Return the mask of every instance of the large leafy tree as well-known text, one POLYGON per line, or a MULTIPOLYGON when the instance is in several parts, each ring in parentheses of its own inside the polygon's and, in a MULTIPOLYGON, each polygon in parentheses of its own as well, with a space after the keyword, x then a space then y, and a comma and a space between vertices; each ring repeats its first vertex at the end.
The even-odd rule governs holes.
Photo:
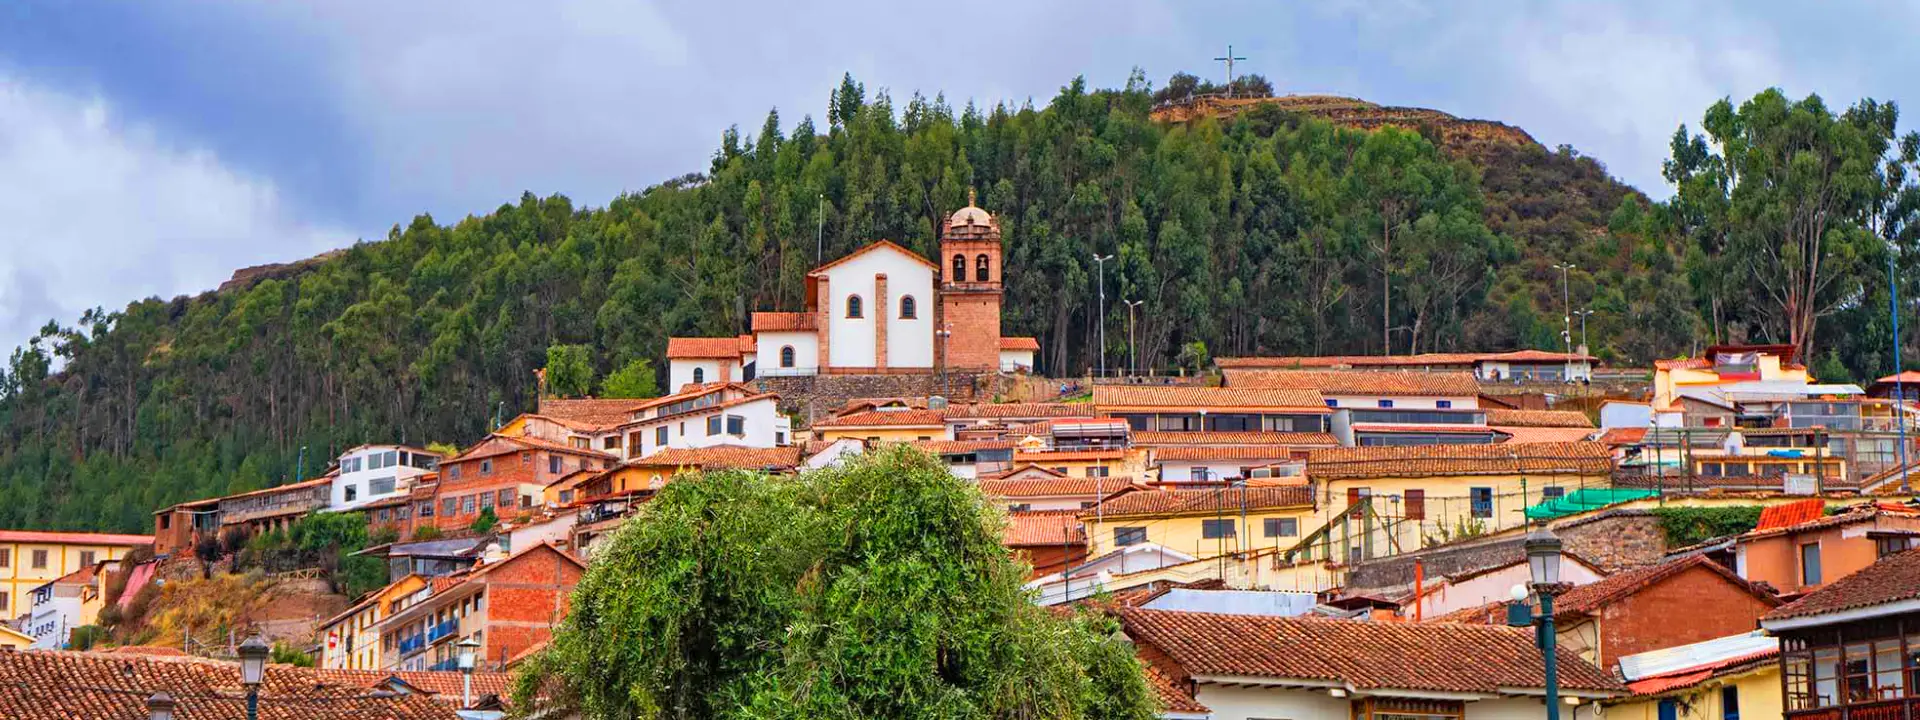
POLYGON ((1031 603, 1021 588, 1025 569, 1000 546, 1000 515, 966 482, 956 479, 936 459, 897 447, 848 464, 782 479, 735 472, 683 477, 670 483, 603 547, 573 596, 570 613, 543 654, 533 659, 518 679, 518 707, 575 711, 588 718, 1100 718, 1145 720, 1154 716, 1153 701, 1129 646, 1112 638, 1114 628, 1098 617, 1063 617, 1031 603))

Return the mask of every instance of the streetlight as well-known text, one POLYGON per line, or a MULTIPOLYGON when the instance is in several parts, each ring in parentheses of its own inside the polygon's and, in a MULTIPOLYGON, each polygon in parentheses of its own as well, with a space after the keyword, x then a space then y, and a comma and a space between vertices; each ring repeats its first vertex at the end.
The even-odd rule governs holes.
POLYGON ((272 649, 256 632, 238 647, 241 669, 241 682, 247 693, 247 720, 258 720, 259 689, 263 681, 265 665, 272 649))
POLYGON ((1574 314, 1582 317, 1582 347, 1588 348, 1587 353, 1591 354, 1592 350, 1588 342, 1587 327, 1587 321, 1589 317, 1597 311, 1588 308, 1584 308, 1579 311, 1573 311, 1574 314))
POLYGON ((168 693, 161 691, 154 694, 145 701, 150 714, 150 720, 173 720, 177 703, 168 693))
POLYGON ((1114 258, 1111 254, 1103 256, 1095 253, 1092 258, 1098 266, 1099 288, 1099 314, 1100 312, 1098 339, 1100 346, 1099 363, 1100 375, 1104 377, 1106 373, 1106 347, 1104 331, 1105 327, 1104 319, 1104 262, 1114 258))
POLYGON ((1129 339, 1130 370, 1133 375, 1138 375, 1137 346, 1135 339, 1135 322, 1134 317, 1135 309, 1140 305, 1144 304, 1144 300, 1122 300, 1128 306, 1129 320, 1128 327, 1129 339))
POLYGON ((1570 357, 1572 353, 1571 342, 1571 316, 1568 272, 1577 266, 1572 263, 1552 265, 1561 272, 1563 283, 1563 339, 1566 345, 1567 353, 1570 357))
POLYGON ((1557 658, 1552 599, 1560 590, 1560 570, 1562 541, 1546 530, 1540 529, 1526 536, 1523 546, 1528 559, 1532 591, 1540 599, 1539 642, 1544 658, 1545 697, 1548 720, 1558 720, 1560 699, 1557 678, 1557 658))
POLYGON ((482 644, 470 636, 455 644, 458 649, 457 662, 459 668, 463 675, 463 708, 468 708, 472 706, 471 688, 472 675, 475 668, 477 651, 482 644))

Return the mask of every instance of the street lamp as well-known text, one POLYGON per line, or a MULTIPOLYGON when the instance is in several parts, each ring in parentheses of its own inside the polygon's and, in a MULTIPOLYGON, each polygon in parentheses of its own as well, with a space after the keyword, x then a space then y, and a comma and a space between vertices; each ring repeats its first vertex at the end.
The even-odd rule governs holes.
POLYGON ((150 720, 173 720, 177 703, 168 693, 161 691, 154 694, 146 700, 146 705, 150 713, 150 720))
POLYGON ((1098 339, 1100 346, 1099 360, 1100 374, 1104 377, 1106 373, 1106 356, 1104 304, 1104 262, 1114 258, 1111 254, 1103 256, 1095 253, 1092 258, 1098 266, 1099 288, 1099 294, 1098 309, 1100 314, 1099 323, 1098 339))
POLYGON ((1544 660, 1545 697, 1548 720, 1558 720, 1560 702, 1557 678, 1556 642, 1552 602, 1554 595, 1560 591, 1560 572, 1562 541, 1546 530, 1542 529, 1526 535, 1523 545, 1530 569, 1531 588, 1540 602, 1539 645, 1542 649, 1544 660))
POLYGON ((1129 320, 1128 326, 1130 367, 1132 375, 1138 375, 1137 346, 1135 339, 1135 323, 1134 314, 1137 307, 1144 304, 1144 300, 1122 300, 1128 306, 1129 320))
POLYGON ((238 647, 241 669, 241 682, 247 693, 247 720, 258 720, 259 689, 263 681, 265 667, 272 648, 257 633, 252 635, 238 647))
POLYGON ((470 636, 455 644, 458 649, 457 662, 459 668, 463 675, 463 708, 472 706, 471 682, 476 663, 476 654, 482 644, 470 636))
POLYGON ((1570 297, 1568 273, 1577 266, 1572 263, 1552 265, 1562 273, 1563 295, 1563 338, 1568 355, 1572 356, 1571 339, 1571 320, 1570 297))

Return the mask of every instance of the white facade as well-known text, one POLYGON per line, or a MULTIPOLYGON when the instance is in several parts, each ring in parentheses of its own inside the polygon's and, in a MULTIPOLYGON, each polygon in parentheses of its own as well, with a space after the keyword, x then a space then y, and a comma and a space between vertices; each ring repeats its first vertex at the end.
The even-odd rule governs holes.
POLYGON ((1592 367, 1589 361, 1551 362, 1517 362, 1482 360, 1475 364, 1475 374, 1480 380, 1495 381, 1526 380, 1549 381, 1569 381, 1576 382, 1591 379, 1592 367))
POLYGON ((1178 460, 1161 461, 1157 464, 1160 482, 1174 483, 1200 481, 1217 481, 1229 478, 1244 478, 1244 469, 1249 468, 1271 470, 1265 477, 1301 477, 1304 473, 1304 462, 1290 459, 1283 451, 1278 457, 1266 459, 1178 460), (1195 476, 1195 469, 1205 469, 1205 476, 1195 476))
POLYGON ((1331 407, 1363 409, 1384 407, 1382 401, 1390 403, 1392 409, 1449 409, 1454 410, 1479 409, 1478 396, 1416 396, 1394 395, 1353 395, 1322 392, 1323 396, 1332 402, 1331 407))
MULTIPOLYGON (((1195 699, 1212 710, 1211 720, 1334 719, 1351 717, 1351 698, 1335 698, 1327 688, 1242 687, 1202 683, 1196 688, 1195 699)), ((1505 697, 1464 703, 1465 720, 1537 720, 1544 715, 1543 701, 1537 698, 1505 697)), ((1591 720, 1598 717, 1592 702, 1576 707, 1562 705, 1560 716, 1564 720, 1591 720)))
POLYGON ((74 627, 90 624, 89 619, 82 618, 82 601, 81 596, 84 586, 80 584, 62 584, 50 582, 34 590, 29 594, 32 604, 24 632, 34 638, 31 649, 53 650, 63 649, 74 627))
POLYGON ((722 377, 722 360, 711 358, 677 358, 669 360, 669 386, 664 390, 669 394, 677 393, 688 384, 719 382, 724 380, 739 381, 743 379, 736 377, 728 379, 722 377))
POLYGON ((756 356, 765 359, 764 363, 756 363, 756 376, 809 375, 817 374, 819 368, 818 337, 813 331, 763 331, 756 334, 756 356), (784 365, 784 348, 792 348, 792 365, 784 365))
POLYGON ((721 402, 706 408, 675 414, 664 418, 652 417, 620 427, 626 435, 625 450, 627 459, 642 458, 668 448, 697 448, 724 445, 764 448, 790 445, 792 441, 791 420, 778 412, 776 397, 765 397, 731 405, 721 402))
MULTIPOLYGON (((1524 561, 1452 583, 1434 583, 1422 598, 1420 611, 1423 617, 1432 618, 1459 610, 1511 599, 1512 586, 1531 582, 1530 569, 1524 561)), ((1574 586, 1585 585, 1601 579, 1602 575, 1587 565, 1563 554, 1562 580, 1574 586)), ((1410 618, 1414 609, 1410 606, 1403 609, 1402 614, 1410 618)))
POLYGON ((339 471, 332 481, 329 509, 333 511, 351 510, 375 501, 388 499, 406 494, 419 476, 436 471, 439 456, 429 451, 397 445, 374 445, 355 448, 342 454, 338 460, 339 471))
POLYGON ((1001 349, 999 353, 1000 370, 1006 372, 1031 371, 1034 367, 1034 352, 1029 350, 1013 350, 1001 349))
POLYGON ((924 259, 889 245, 881 245, 819 272, 827 279, 827 297, 819 299, 828 309, 829 366, 867 369, 878 366, 878 323, 883 316, 887 326, 886 367, 931 368, 933 364, 933 312, 938 299, 934 292, 934 270, 924 259), (877 277, 886 276, 887 292, 883 308, 877 297, 877 277), (858 297, 861 310, 859 317, 848 317, 848 307, 853 297, 858 297), (913 317, 902 317, 903 302, 912 297, 913 317))

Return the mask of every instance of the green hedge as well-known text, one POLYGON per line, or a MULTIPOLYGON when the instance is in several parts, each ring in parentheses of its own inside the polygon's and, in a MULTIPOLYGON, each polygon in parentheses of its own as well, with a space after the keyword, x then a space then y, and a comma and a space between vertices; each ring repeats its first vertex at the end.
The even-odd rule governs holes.
POLYGON ((1684 547, 1704 542, 1713 538, 1744 533, 1756 527, 1762 510, 1762 506, 1733 506, 1729 507, 1662 507, 1654 510, 1670 548, 1684 547))

